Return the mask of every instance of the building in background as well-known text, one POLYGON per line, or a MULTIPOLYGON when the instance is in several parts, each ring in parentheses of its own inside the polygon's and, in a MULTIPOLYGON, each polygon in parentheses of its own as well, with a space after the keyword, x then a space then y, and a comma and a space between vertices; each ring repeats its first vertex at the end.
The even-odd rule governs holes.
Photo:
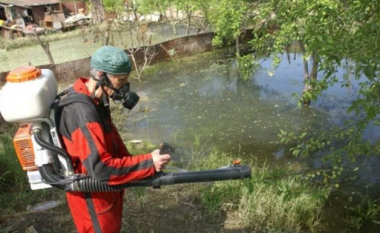
POLYGON ((0 19, 5 21, 11 26, 17 24, 21 28, 25 28, 29 24, 35 24, 42 27, 45 23, 45 16, 51 12, 58 11, 62 11, 62 6, 59 0, 0 0, 0 19))
POLYGON ((33 34, 36 27, 42 34, 46 30, 65 30, 81 25, 89 24, 90 16, 85 15, 87 12, 85 3, 80 1, 72 2, 65 2, 61 3, 60 0, 0 0, 0 34, 7 39, 11 39, 22 36, 25 34, 33 34))

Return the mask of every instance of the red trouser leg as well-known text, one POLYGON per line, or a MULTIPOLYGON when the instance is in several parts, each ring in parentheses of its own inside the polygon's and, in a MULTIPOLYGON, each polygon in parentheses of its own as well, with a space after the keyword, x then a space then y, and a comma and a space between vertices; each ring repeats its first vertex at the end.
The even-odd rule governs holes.
POLYGON ((99 192, 93 193, 71 192, 67 192, 67 198, 68 202, 74 222, 79 233, 119 233, 121 229, 121 225, 123 201, 123 192, 109 192, 105 193, 99 192))

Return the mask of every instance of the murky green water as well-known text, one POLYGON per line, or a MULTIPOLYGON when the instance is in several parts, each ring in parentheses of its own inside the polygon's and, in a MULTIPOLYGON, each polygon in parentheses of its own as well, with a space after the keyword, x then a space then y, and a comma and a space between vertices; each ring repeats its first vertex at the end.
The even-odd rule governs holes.
MULTIPOLYGON (((142 100, 134 110, 128 113, 130 117, 127 123, 127 131, 136 139, 148 140, 156 144, 162 141, 174 143, 183 153, 179 153, 185 160, 189 157, 206 155, 208 150, 215 148, 221 151, 232 152, 236 157, 255 156, 273 164, 278 164, 288 166, 294 161, 287 153, 284 146, 280 144, 277 134, 282 130, 294 132, 301 132, 305 130, 317 132, 322 129, 328 129, 335 125, 342 125, 344 121, 355 116, 345 113, 352 100, 356 97, 358 89, 358 81, 353 79, 351 88, 341 88, 339 84, 334 86, 322 94, 320 98, 309 108, 298 109, 297 101, 293 99, 292 93, 301 93, 304 86, 302 60, 300 56, 289 63, 285 55, 278 69, 274 72, 271 66, 271 58, 259 60, 261 66, 247 82, 239 78, 233 53, 226 51, 202 54, 175 62, 165 63, 154 66, 145 77, 145 81, 141 83, 132 81, 132 88, 142 96, 142 100)), ((344 228, 344 219, 345 213, 343 207, 348 199, 355 195, 358 191, 375 198, 379 196, 378 192, 370 194, 368 183, 378 186, 380 175, 378 170, 380 166, 379 157, 362 158, 358 163, 365 165, 358 171, 355 186, 349 185, 340 189, 332 198, 332 206, 326 207, 325 214, 330 221, 326 221, 323 232, 335 232, 344 228)), ((379 127, 370 126, 365 133, 365 138, 374 140, 378 138, 379 127)), ((322 165, 320 153, 308 159, 307 165, 319 169, 322 165)), ((337 71, 337 78, 341 77, 346 72, 343 68, 337 71)), ((377 232, 377 229, 367 232, 377 232)))
POLYGON ((269 76, 272 72, 270 59, 261 59, 261 68, 253 74, 251 79, 244 81, 240 78, 236 68, 236 61, 226 52, 219 52, 200 55, 174 62, 158 65, 145 78, 146 82, 141 83, 134 83, 133 88, 144 95, 149 101, 141 101, 139 108, 131 112, 132 120, 128 122, 128 131, 132 133, 136 139, 150 140, 154 142, 169 141, 188 149, 198 142, 208 148, 216 148, 223 151, 232 152, 237 155, 251 154, 262 157, 271 158, 282 157, 281 146, 277 134, 282 130, 298 132, 308 129, 313 129, 317 130, 328 127, 335 121, 336 115, 342 115, 343 106, 350 101, 345 94, 334 91, 323 98, 328 98, 313 104, 311 108, 299 109, 291 93, 300 93, 303 88, 302 59, 293 60, 290 65, 285 59, 273 75, 269 76), (340 105, 332 110, 331 106, 340 105), (147 112, 141 111, 148 108, 147 112))

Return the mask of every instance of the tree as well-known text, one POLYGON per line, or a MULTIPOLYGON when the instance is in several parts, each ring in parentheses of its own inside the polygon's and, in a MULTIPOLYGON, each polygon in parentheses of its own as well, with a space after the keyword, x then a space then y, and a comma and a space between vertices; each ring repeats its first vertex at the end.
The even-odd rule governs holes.
POLYGON ((100 23, 104 21, 105 13, 104 5, 102 0, 89 0, 90 4, 91 4, 91 8, 92 18, 95 23, 100 23))
MULTIPOLYGON (((302 99, 304 105, 309 105, 312 98, 316 97, 312 95, 314 84, 317 80, 318 68, 321 62, 331 61, 331 58, 326 60, 320 52, 326 48, 324 41, 333 41, 336 36, 337 32, 341 31, 341 25, 337 23, 341 12, 339 2, 335 1, 319 1, 315 0, 311 1, 301 0, 295 1, 287 0, 283 1, 274 0, 266 2, 259 3, 259 13, 253 21, 256 38, 251 43, 256 51, 264 53, 281 53, 292 44, 298 43, 304 59, 304 79, 305 87, 303 91, 304 95, 302 99), (310 71, 308 61, 310 57, 312 66, 310 71)), ((275 67, 280 60, 275 59, 275 67)))
POLYGON ((189 35, 190 33, 191 19, 194 12, 195 8, 194 4, 195 2, 191 0, 173 0, 173 3, 177 10, 182 10, 180 11, 185 12, 187 24, 186 22, 186 35, 189 35))
POLYGON ((193 0, 193 3, 195 8, 194 10, 200 15, 196 15, 194 16, 195 22, 199 22, 201 31, 206 32, 211 24, 210 23, 209 19, 210 17, 210 7, 212 6, 211 1, 195 0, 193 0))
POLYGON ((281 136, 284 142, 292 146, 291 150, 295 156, 307 156, 321 150, 329 150, 330 158, 337 162, 342 162, 344 157, 354 161, 357 157, 365 154, 374 155, 380 154, 380 138, 371 139, 374 141, 363 140, 362 134, 364 130, 370 124, 380 125, 380 45, 378 35, 380 28, 380 2, 376 0, 322 0, 268 0, 246 1, 242 0, 234 1, 220 0, 222 1, 212 1, 210 20, 215 30, 216 36, 213 43, 217 45, 235 40, 238 54, 238 38, 247 26, 253 29, 254 39, 249 42, 258 57, 262 55, 272 55, 274 68, 281 62, 278 54, 282 54, 294 45, 298 45, 303 55, 304 65, 304 77, 305 87, 299 101, 299 106, 310 104, 311 100, 316 100, 323 91, 339 81, 335 75, 337 69, 347 67, 347 72, 341 86, 350 86, 350 79, 354 78, 360 81, 358 99, 348 108, 348 112, 355 112, 357 116, 355 121, 333 132, 322 132, 318 134, 307 132, 302 132, 298 135, 293 133, 281 132, 281 136), (338 141, 342 142, 339 147, 332 146, 338 141))
POLYGON ((293 154, 307 156, 317 151, 326 150, 330 152, 330 158, 337 162, 343 162, 342 156, 354 162, 358 156, 367 155, 380 155, 380 144, 379 138, 371 139, 375 141, 363 140, 362 133, 369 124, 380 125, 380 86, 379 82, 380 60, 378 37, 378 31, 380 27, 380 2, 373 0, 354 1, 312 0, 300 0, 296 1, 286 0, 273 0, 260 3, 260 13, 254 21, 258 26, 255 30, 256 38, 251 43, 255 50, 262 53, 283 53, 284 49, 294 42, 298 42, 304 57, 305 88, 298 104, 309 104, 311 100, 316 100, 323 91, 338 82, 335 74, 337 69, 342 67, 349 62, 342 86, 350 86, 350 77, 359 80, 359 95, 357 100, 352 103, 347 112, 355 112, 357 116, 354 122, 348 123, 342 128, 337 129, 335 133, 329 132, 323 132, 318 135, 308 133, 297 136, 284 132, 280 134, 286 142, 293 145, 292 150, 293 154), (307 61, 310 57, 312 64, 311 74, 309 72, 307 61), (332 145, 337 141, 345 142, 338 148, 332 145), (323 75, 317 79, 317 71, 323 75), (264 22, 260 26, 259 22, 264 22))
POLYGON ((218 0, 213 0, 211 4, 211 9, 208 15, 209 19, 213 26, 216 35, 213 40, 213 46, 221 46, 225 41, 228 43, 235 41, 237 55, 241 54, 240 53, 240 36, 244 31, 247 25, 248 16, 249 10, 249 5, 248 1, 244 0, 230 1, 226 0, 216 1, 218 0))
MULTIPOLYGON (((148 14, 159 11, 161 15, 162 15, 169 21, 171 25, 173 30, 173 34, 176 35, 177 33, 176 26, 179 22, 183 20, 183 12, 182 8, 184 4, 185 0, 163 0, 159 1, 151 0, 140 0, 136 2, 139 6, 139 12, 143 14, 148 14)), ((190 11, 189 14, 191 14, 190 11)))
POLYGON ((105 11, 108 12, 115 13, 120 12, 125 10, 125 8, 126 0, 103 0, 103 3, 105 11))

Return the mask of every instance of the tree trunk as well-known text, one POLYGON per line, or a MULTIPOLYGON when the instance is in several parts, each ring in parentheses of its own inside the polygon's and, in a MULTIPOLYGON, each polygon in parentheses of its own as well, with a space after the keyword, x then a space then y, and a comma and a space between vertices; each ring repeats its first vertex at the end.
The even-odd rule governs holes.
POLYGON ((235 40, 236 44, 236 53, 239 57, 240 55, 240 45, 239 36, 237 36, 235 40))
MULTIPOLYGON (((314 51, 312 54, 312 69, 310 75, 309 73, 308 64, 307 60, 303 59, 304 69, 304 80, 305 86, 303 92, 303 93, 308 92, 312 90, 312 86, 310 84, 311 82, 315 82, 317 78, 318 67, 319 63, 317 57, 317 53, 314 51)), ((300 48, 304 56, 306 52, 305 49, 305 48, 302 42, 298 42, 300 43, 300 48)), ((309 106, 311 102, 310 100, 304 100, 303 104, 305 105, 303 106, 309 106)))
POLYGON ((82 25, 81 25, 80 29, 81 35, 83 39, 83 43, 87 42, 88 40, 85 36, 86 27, 82 25))
POLYGON ((288 62, 290 63, 288 64, 291 64, 290 51, 290 45, 287 45, 285 48, 286 53, 288 62))
MULTIPOLYGON (((299 42, 301 51, 303 55, 303 59, 304 77, 304 84, 305 84, 304 88, 302 92, 304 93, 310 91, 312 88, 310 84, 309 85, 310 80, 308 64, 308 61, 304 58, 306 52, 305 49, 304 45, 302 41, 299 42)), ((304 106, 309 106, 311 102, 310 100, 304 100, 303 103, 304 106)))
POLYGON ((105 17, 105 13, 104 6, 102 0, 90 0, 91 5, 92 3, 92 7, 91 11, 93 20, 95 23, 99 23, 103 22, 105 17))
POLYGON ((109 43, 110 31, 107 29, 105 36, 105 40, 104 45, 107 46, 109 45, 109 43))
POLYGON ((209 21, 208 21, 206 17, 205 19, 201 20, 201 24, 202 30, 205 34, 208 29, 210 25, 209 21))
POLYGON ((176 25, 178 21, 177 22, 178 18, 178 10, 176 10, 176 17, 174 17, 172 8, 170 7, 169 6, 170 15, 170 19, 168 16, 167 18, 170 22, 170 23, 172 26, 173 31, 173 35, 176 35, 177 33, 176 29, 176 25))
POLYGON ((40 38, 36 30, 34 28, 34 33, 40 45, 43 49, 49 60, 50 65, 53 65, 54 68, 55 65, 52 55, 50 51, 50 47, 48 42, 44 43, 40 38))
POLYGON ((316 81, 317 80, 318 68, 319 63, 318 61, 316 52, 313 52, 312 57, 313 61, 312 66, 312 71, 310 77, 313 81, 316 81))
POLYGON ((306 59, 304 59, 305 53, 306 53, 305 48, 302 41, 299 41, 300 48, 303 55, 303 60, 304 76, 304 82, 306 82, 309 78, 309 74, 308 63, 306 59))
POLYGON ((109 45, 109 41, 111 34, 112 21, 108 21, 107 23, 107 27, 105 37, 105 44, 106 46, 109 45))
POLYGON ((176 25, 178 21, 173 21, 169 22, 171 23, 173 31, 173 35, 177 35, 176 26, 176 25))
MULTIPOLYGON (((190 31, 190 26, 192 13, 193 12, 189 9, 186 11, 187 15, 187 26, 186 35, 189 35, 190 31)), ((187 7, 189 8, 191 7, 187 7)))

